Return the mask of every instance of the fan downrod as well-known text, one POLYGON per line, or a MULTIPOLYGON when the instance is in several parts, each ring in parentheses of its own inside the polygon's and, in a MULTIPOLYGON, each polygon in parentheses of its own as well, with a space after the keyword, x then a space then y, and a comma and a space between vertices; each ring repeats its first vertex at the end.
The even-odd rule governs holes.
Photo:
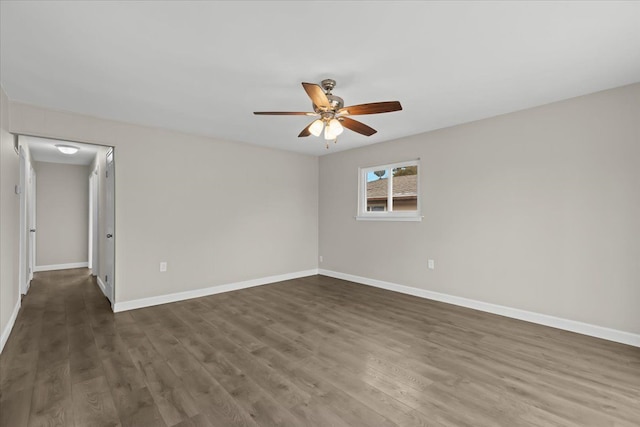
POLYGON ((336 84, 336 81, 332 79, 325 79, 321 81, 321 85, 324 90, 325 90, 326 94, 331 94, 331 91, 335 88, 336 84))
POLYGON ((314 112, 320 114, 327 113, 331 113, 331 119, 336 114, 338 110, 344 107, 344 102, 342 98, 331 93, 332 89, 336 87, 336 81, 332 79, 325 79, 321 81, 321 87, 324 89, 326 96, 329 101, 330 106, 328 110, 326 109, 317 107, 313 102, 312 105, 314 112))

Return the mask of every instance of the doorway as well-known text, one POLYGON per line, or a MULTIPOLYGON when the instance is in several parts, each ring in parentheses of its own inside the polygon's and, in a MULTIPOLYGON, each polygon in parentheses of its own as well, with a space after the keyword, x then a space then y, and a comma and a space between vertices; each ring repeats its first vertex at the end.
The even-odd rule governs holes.
POLYGON ((20 162, 20 237, 19 284, 22 295, 27 293, 34 272, 88 267, 112 308, 115 301, 115 151, 113 147, 23 135, 18 135, 20 162))

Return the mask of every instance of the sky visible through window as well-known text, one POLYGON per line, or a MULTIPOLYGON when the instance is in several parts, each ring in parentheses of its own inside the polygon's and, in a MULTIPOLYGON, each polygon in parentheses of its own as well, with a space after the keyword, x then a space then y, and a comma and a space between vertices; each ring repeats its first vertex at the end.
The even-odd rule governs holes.
MULTIPOLYGON (((386 170, 384 170, 384 175, 383 175, 380 177, 377 176, 374 171, 368 172, 367 175, 367 182, 370 182, 375 181, 379 179, 388 178, 388 169, 386 170)), ((380 173, 382 171, 381 169, 380 173)))

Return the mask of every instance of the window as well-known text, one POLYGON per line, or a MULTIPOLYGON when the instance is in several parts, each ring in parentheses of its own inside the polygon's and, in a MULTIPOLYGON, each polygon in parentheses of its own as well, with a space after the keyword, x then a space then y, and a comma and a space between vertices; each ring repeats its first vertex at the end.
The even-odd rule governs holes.
POLYGON ((419 164, 418 160, 382 165, 359 169, 359 188, 358 213, 357 220, 386 220, 409 221, 420 221, 419 186, 419 164))

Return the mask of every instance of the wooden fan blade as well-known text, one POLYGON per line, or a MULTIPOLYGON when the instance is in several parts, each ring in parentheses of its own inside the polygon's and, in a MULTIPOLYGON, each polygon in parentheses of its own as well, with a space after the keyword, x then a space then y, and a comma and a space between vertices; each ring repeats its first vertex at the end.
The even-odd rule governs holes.
POLYGON ((316 113, 308 112, 254 112, 255 115, 302 115, 313 116, 317 115, 316 113))
POLYGON ((384 113, 402 110, 401 102, 395 101, 391 101, 387 102, 380 102, 363 104, 345 107, 339 110, 337 114, 360 115, 373 114, 384 113))
POLYGON ((298 136, 299 137, 306 137, 310 135, 311 135, 310 129, 311 125, 315 122, 312 122, 306 127, 302 130, 298 136))
POLYGON ((347 117, 340 117, 339 120, 343 126, 351 130, 366 136, 370 136, 376 133, 377 131, 365 124, 347 117))
POLYGON ((326 95, 323 90, 319 85, 310 83, 303 83, 302 84, 306 92, 312 101, 314 105, 321 108, 328 109, 331 107, 330 103, 326 95))

